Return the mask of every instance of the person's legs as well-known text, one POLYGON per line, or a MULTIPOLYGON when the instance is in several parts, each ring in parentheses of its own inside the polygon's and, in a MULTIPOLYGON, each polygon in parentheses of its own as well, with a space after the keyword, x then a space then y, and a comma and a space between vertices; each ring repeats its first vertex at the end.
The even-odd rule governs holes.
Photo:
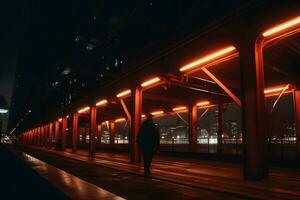
POLYGON ((150 174, 150 168, 153 156, 153 151, 151 150, 147 150, 145 151, 144 152, 144 173, 146 174, 150 174))

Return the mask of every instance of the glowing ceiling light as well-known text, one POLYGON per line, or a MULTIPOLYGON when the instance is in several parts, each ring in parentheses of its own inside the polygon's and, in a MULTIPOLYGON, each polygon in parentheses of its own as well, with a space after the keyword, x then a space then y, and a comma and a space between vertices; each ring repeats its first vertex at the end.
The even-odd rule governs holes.
POLYGON ((69 115, 67 115, 66 118, 69 118, 69 115))
POLYGON ((99 106, 107 104, 108 101, 105 99, 102 100, 96 103, 96 106, 99 106))
POLYGON ((264 90, 264 94, 268 94, 281 92, 281 91, 289 89, 289 85, 285 85, 287 86, 278 86, 270 88, 268 88, 264 90))
POLYGON ((211 103, 208 101, 201 101, 203 102, 198 102, 196 105, 200 107, 209 105, 211 103))
POLYGON ((146 81, 141 84, 142 87, 146 87, 155 83, 159 82, 160 80, 160 78, 158 77, 156 77, 152 79, 146 81))
POLYGON ((156 115, 160 115, 164 113, 164 111, 153 111, 155 112, 151 112, 151 115, 155 116, 156 115))
POLYGON ((59 118, 58 121, 61 122, 62 122, 62 118, 59 118))
POLYGON ((265 37, 267 37, 282 31, 284 30, 300 24, 300 16, 297 17, 285 22, 271 28, 264 32, 263 33, 262 35, 265 37))
POLYGON ((130 94, 131 92, 131 90, 127 89, 129 90, 126 90, 118 94, 117 95, 118 98, 123 97, 130 94))
POLYGON ((142 114, 141 117, 144 118, 147 116, 144 114, 142 114))
POLYGON ((78 109, 78 113, 83 113, 89 110, 91 108, 88 106, 86 107, 79 110, 78 109))
POLYGON ((116 122, 123 122, 127 120, 124 118, 119 118, 114 121, 116 122))
POLYGON ((176 107, 171 110, 175 111, 183 111, 187 110, 187 107, 185 106, 179 106, 181 107, 176 107))
POLYGON ((229 46, 227 47, 226 47, 217 51, 207 55, 195 61, 184 66, 179 69, 181 72, 189 70, 203 64, 209 63, 208 62, 225 55, 232 52, 236 50, 237 49, 233 46, 229 46))

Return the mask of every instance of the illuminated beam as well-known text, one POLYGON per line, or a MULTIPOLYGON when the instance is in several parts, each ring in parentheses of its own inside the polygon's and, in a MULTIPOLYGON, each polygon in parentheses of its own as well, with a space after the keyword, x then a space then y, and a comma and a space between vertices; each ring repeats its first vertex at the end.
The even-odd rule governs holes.
POLYGON ((174 112, 180 112, 187 111, 187 107, 185 106, 179 106, 172 109, 174 112))
POLYGON ((96 103, 96 106, 101 106, 106 104, 109 102, 105 99, 101 100, 96 103))
POLYGON ((131 93, 131 90, 129 89, 127 90, 126 90, 122 92, 117 94, 116 96, 119 98, 127 96, 131 93))
POLYGON ((202 101, 195 104, 199 107, 204 107, 210 105, 210 102, 208 101, 202 101))
POLYGON ((127 120, 124 118, 119 118, 114 120, 116 123, 121 122, 123 122, 127 120))
POLYGON ((282 90, 286 90, 290 88, 290 85, 288 84, 286 85, 275 86, 273 87, 267 88, 264 90, 264 94, 267 95, 276 93, 274 94, 276 94, 280 93, 282 90))
POLYGON ((239 98, 226 87, 222 82, 207 69, 204 66, 202 69, 205 74, 207 75, 221 87, 239 106, 241 106, 241 102, 239 98))
POLYGON ((125 113, 129 121, 131 121, 131 116, 125 103, 123 99, 120 99, 120 102, 125 113))
POLYGON ((282 90, 273 104, 271 110, 271 114, 275 108, 275 107, 284 93, 285 93, 285 91, 289 89, 289 84, 287 84, 282 90))
POLYGON ((78 109, 78 113, 83 113, 91 109, 90 108, 89 106, 83 108, 79 110, 78 109))
POLYGON ((226 47, 221 49, 207 55, 193 62, 183 66, 178 71, 185 72, 189 70, 193 69, 201 65, 203 65, 208 64, 208 63, 221 58, 229 55, 236 51, 236 48, 233 46, 228 46, 226 47))
POLYGON ((300 25, 300 16, 297 17, 282 23, 269 29, 262 33, 263 37, 269 37, 274 35, 277 34, 281 33, 288 29, 290 29, 296 26, 300 25))
POLYGON ((158 77, 154 77, 156 78, 153 78, 142 83, 141 85, 142 87, 146 87, 154 84, 159 82, 161 79, 158 77))
POLYGON ((161 110, 157 111, 151 112, 151 115, 155 116, 164 114, 164 111, 161 110))

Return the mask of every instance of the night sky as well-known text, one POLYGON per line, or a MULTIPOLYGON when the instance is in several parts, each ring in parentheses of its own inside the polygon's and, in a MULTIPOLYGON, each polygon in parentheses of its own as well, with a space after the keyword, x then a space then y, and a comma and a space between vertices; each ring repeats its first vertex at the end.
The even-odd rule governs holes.
MULTIPOLYGON (((13 90, 15 76, 16 66, 18 61, 19 51, 22 45, 24 36, 25 25, 26 13, 26 7, 25 1, 9 0, 5 0, 0 3, 0 57, 0 67, 1 71, 0 76, 0 95, 3 95, 6 99, 8 104, 10 104, 13 90)), ((9 115, 5 115, 4 120, 4 130, 5 132, 8 116, 9 115)))

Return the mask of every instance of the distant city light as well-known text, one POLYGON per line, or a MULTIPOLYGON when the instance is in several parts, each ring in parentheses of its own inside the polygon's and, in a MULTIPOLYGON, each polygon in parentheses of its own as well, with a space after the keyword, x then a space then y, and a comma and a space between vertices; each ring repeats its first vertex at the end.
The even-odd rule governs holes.
POLYGON ((8 109, 0 109, 0 114, 4 114, 8 112, 8 109))

